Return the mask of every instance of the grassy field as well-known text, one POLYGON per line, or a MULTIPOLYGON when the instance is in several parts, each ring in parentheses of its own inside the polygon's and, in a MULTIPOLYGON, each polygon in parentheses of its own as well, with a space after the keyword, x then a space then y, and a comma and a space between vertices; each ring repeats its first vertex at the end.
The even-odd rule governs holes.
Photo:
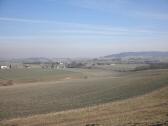
POLYGON ((26 118, 22 118, 7 120, 1 122, 1 126, 167 126, 168 124, 168 87, 164 87, 160 89, 159 89, 148 94, 137 97, 132 98, 120 101, 108 103, 106 104, 98 105, 91 107, 87 107, 82 109, 78 109, 60 112, 54 113, 44 114, 32 116, 26 118))
POLYGON ((150 65, 146 64, 129 64, 123 63, 125 64, 118 64, 104 65, 97 66, 98 68, 106 70, 120 71, 124 72, 122 71, 130 71, 134 70, 138 67, 146 67, 150 65))
POLYGON ((85 107, 96 105, 104 103, 112 102, 129 98, 134 97, 148 93, 159 88, 167 86, 168 82, 168 70, 148 70, 146 71, 133 72, 115 77, 109 76, 101 78, 97 77, 93 78, 72 80, 56 82, 44 82, 34 83, 27 85, 16 85, 12 86, 0 87, 0 117, 3 121, 3 119, 7 119, 19 117, 23 117, 38 114, 43 114, 53 112, 63 111, 73 109, 85 107))
POLYGON ((84 76, 79 72, 65 70, 49 69, 33 68, 31 69, 16 69, 4 70, 0 70, 0 85, 4 82, 6 82, 10 80, 15 84, 22 83, 26 83, 43 81, 50 81, 63 80, 67 78, 73 78, 73 79, 77 78, 81 78, 84 76))

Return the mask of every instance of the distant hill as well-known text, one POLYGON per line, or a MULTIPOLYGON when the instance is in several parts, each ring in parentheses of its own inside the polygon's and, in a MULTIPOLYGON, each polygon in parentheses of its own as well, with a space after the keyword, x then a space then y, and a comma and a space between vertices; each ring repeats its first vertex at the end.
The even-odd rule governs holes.
POLYGON ((23 63, 42 63, 52 61, 48 58, 38 57, 35 57, 31 58, 19 58, 7 59, 4 61, 10 62, 23 63))
POLYGON ((22 59, 22 62, 27 63, 39 63, 48 62, 52 61, 48 58, 40 57, 36 57, 32 58, 26 58, 22 59))
POLYGON ((157 57, 155 58, 162 57, 167 57, 168 59, 168 52, 163 52, 155 51, 151 51, 149 52, 125 52, 117 54, 115 54, 104 56, 104 58, 119 58, 134 57, 138 57, 149 58, 153 58, 157 57))
POLYGON ((39 57, 31 57, 29 58, 16 58, 10 59, 0 58, 0 62, 4 62, 9 63, 7 62, 14 63, 24 63, 27 64, 25 63, 32 64, 37 64, 44 63, 59 62, 67 62, 72 60, 69 58, 53 58, 39 57))

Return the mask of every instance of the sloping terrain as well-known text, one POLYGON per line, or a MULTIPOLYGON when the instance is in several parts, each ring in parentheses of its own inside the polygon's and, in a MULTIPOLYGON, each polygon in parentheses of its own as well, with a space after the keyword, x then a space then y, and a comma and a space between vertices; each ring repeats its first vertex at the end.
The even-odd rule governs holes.
POLYGON ((8 120, 1 122, 1 126, 167 126, 168 124, 168 87, 164 87, 153 92, 145 95, 116 102, 109 103, 81 109, 78 109, 66 111, 61 112, 37 115, 25 118, 20 118, 9 120, 8 120))
POLYGON ((113 77, 93 78, 74 80, 69 80, 58 82, 52 82, 36 83, 21 85, 16 85, 4 87, 0 87, 0 115, 1 119, 9 119, 18 117, 22 117, 29 116, 37 114, 43 114, 52 112, 56 112, 85 107, 96 105, 104 103, 112 102, 142 95, 166 86, 167 86, 168 82, 168 70, 150 70, 148 71, 133 72, 126 75, 123 75, 119 77, 113 77))

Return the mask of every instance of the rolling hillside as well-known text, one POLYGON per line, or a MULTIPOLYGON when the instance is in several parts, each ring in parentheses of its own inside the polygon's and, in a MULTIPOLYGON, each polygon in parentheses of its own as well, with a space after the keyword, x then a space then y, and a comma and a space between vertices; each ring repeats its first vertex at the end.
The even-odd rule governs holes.
POLYGON ((54 113, 44 114, 32 116, 25 118, 20 118, 8 120, 4 121, 0 123, 1 126, 167 126, 168 124, 168 87, 163 87, 165 88, 160 89, 149 94, 138 97, 133 98, 117 102, 109 103, 81 109, 77 109, 66 111, 54 113))
POLYGON ((115 54, 104 56, 104 58, 119 58, 132 57, 136 57, 151 58, 156 58, 160 57, 161 58, 168 57, 168 52, 150 51, 152 52, 125 52, 117 54, 115 54))

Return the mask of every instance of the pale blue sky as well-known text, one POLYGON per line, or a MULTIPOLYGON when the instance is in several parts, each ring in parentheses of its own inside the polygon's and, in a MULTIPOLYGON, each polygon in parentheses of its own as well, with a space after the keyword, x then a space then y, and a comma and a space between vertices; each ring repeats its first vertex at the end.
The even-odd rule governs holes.
POLYGON ((0 0, 0 57, 14 58, 23 57, 88 57, 96 57, 126 51, 168 51, 168 0, 0 0))

